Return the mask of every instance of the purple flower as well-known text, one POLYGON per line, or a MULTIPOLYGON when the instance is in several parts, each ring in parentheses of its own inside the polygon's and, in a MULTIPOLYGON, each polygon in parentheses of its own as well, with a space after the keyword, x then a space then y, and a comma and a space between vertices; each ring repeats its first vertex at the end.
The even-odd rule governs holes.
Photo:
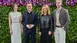
POLYGON ((67 6, 70 5, 70 0, 66 0, 66 4, 67 6))
POLYGON ((2 0, 0 0, 0 7, 2 4, 2 0))
POLYGON ((36 4, 37 0, 33 0, 33 5, 36 6, 36 4))
POLYGON ((19 2, 22 6, 23 4, 22 0, 19 0, 19 2))
POLYGON ((75 3, 77 3, 77 0, 74 0, 75 3))
POLYGON ((11 1, 12 0, 7 0, 7 5, 10 5, 11 1))
POLYGON ((75 3, 74 0, 71 0, 71 6, 74 6, 75 3))
POLYGON ((6 6, 7 5, 6 0, 3 0, 3 6, 6 6))

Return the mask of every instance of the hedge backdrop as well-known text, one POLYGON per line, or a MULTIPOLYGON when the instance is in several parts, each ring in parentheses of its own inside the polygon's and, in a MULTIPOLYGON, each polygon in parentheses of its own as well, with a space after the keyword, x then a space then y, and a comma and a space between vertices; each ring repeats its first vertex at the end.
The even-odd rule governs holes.
MULTIPOLYGON (((11 43, 11 41, 10 37, 11 37, 9 32, 10 28, 9 30, 8 18, 9 14, 7 14, 11 11, 12 11, 11 7, 7 6, 0 6, 0 43, 11 43)), ((68 30, 66 37, 66 43, 77 43, 77 3, 76 5, 71 7, 72 6, 66 6, 64 1, 63 6, 64 8, 68 9, 70 17, 70 22, 68 30)), ((33 6, 33 11, 37 12, 38 17, 40 14, 41 7, 37 6, 35 6, 34 8, 33 6)), ((21 6, 20 5, 19 10, 22 14, 23 16, 23 14, 26 10, 26 6, 21 6)), ((36 36, 36 42, 39 43, 39 36, 37 31, 36 36)), ((50 7, 51 12, 52 14, 52 11, 57 7, 50 7)), ((24 41, 23 32, 22 34, 22 43, 24 41)), ((53 43, 54 43, 54 35, 52 38, 53 43)), ((37 29, 36 32, 38 29, 37 27, 37 29)), ((51 2, 53 2, 52 0, 51 2)))

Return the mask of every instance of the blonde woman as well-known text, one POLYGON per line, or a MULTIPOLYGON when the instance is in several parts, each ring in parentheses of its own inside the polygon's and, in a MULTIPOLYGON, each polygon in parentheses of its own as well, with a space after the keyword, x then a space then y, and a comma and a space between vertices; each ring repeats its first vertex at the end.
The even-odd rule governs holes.
POLYGON ((20 24, 21 18, 21 12, 16 11, 18 10, 18 6, 19 5, 15 4, 13 6, 13 11, 9 13, 9 24, 11 37, 11 43, 21 43, 21 22, 20 24))
POLYGON ((41 14, 43 15, 40 16, 39 25, 39 31, 40 39, 40 43, 52 43, 51 36, 53 30, 52 27, 53 27, 52 24, 53 26, 52 22, 52 18, 50 14, 50 10, 48 6, 49 5, 45 5, 42 7, 41 14))

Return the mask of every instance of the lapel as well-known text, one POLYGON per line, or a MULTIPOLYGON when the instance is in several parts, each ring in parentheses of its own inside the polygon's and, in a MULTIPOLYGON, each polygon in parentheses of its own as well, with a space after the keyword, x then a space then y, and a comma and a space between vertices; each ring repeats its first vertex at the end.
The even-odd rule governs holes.
POLYGON ((63 10, 62 9, 64 8, 61 8, 60 12, 59 19, 60 20, 62 16, 63 10))
POLYGON ((53 14, 54 16, 54 22, 56 22, 56 10, 57 10, 56 8, 53 14))
POLYGON ((34 13, 32 11, 32 21, 34 18, 34 13))
POLYGON ((26 11, 26 16, 25 17, 27 21, 28 19, 28 15, 26 11))

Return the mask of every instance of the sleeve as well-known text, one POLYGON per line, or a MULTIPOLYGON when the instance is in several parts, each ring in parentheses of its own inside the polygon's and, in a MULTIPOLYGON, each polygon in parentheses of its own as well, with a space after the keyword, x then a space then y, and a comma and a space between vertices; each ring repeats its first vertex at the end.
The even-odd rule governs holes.
POLYGON ((66 23, 62 26, 67 27, 70 21, 70 17, 67 9, 65 12, 66 17, 65 15, 66 19, 66 23))
POLYGON ((50 17, 50 25, 51 23, 50 27, 50 31, 53 32, 54 30, 53 26, 53 22, 52 15, 50 17))
POLYGON ((35 13, 35 20, 34 27, 36 27, 38 23, 38 17, 35 13))
POLYGON ((25 16, 24 18, 25 12, 22 17, 22 21, 21 22, 24 27, 26 27, 25 20, 25 16))
POLYGON ((40 19, 42 18, 39 17, 38 29, 38 32, 42 32, 40 30, 41 23, 40 19))

